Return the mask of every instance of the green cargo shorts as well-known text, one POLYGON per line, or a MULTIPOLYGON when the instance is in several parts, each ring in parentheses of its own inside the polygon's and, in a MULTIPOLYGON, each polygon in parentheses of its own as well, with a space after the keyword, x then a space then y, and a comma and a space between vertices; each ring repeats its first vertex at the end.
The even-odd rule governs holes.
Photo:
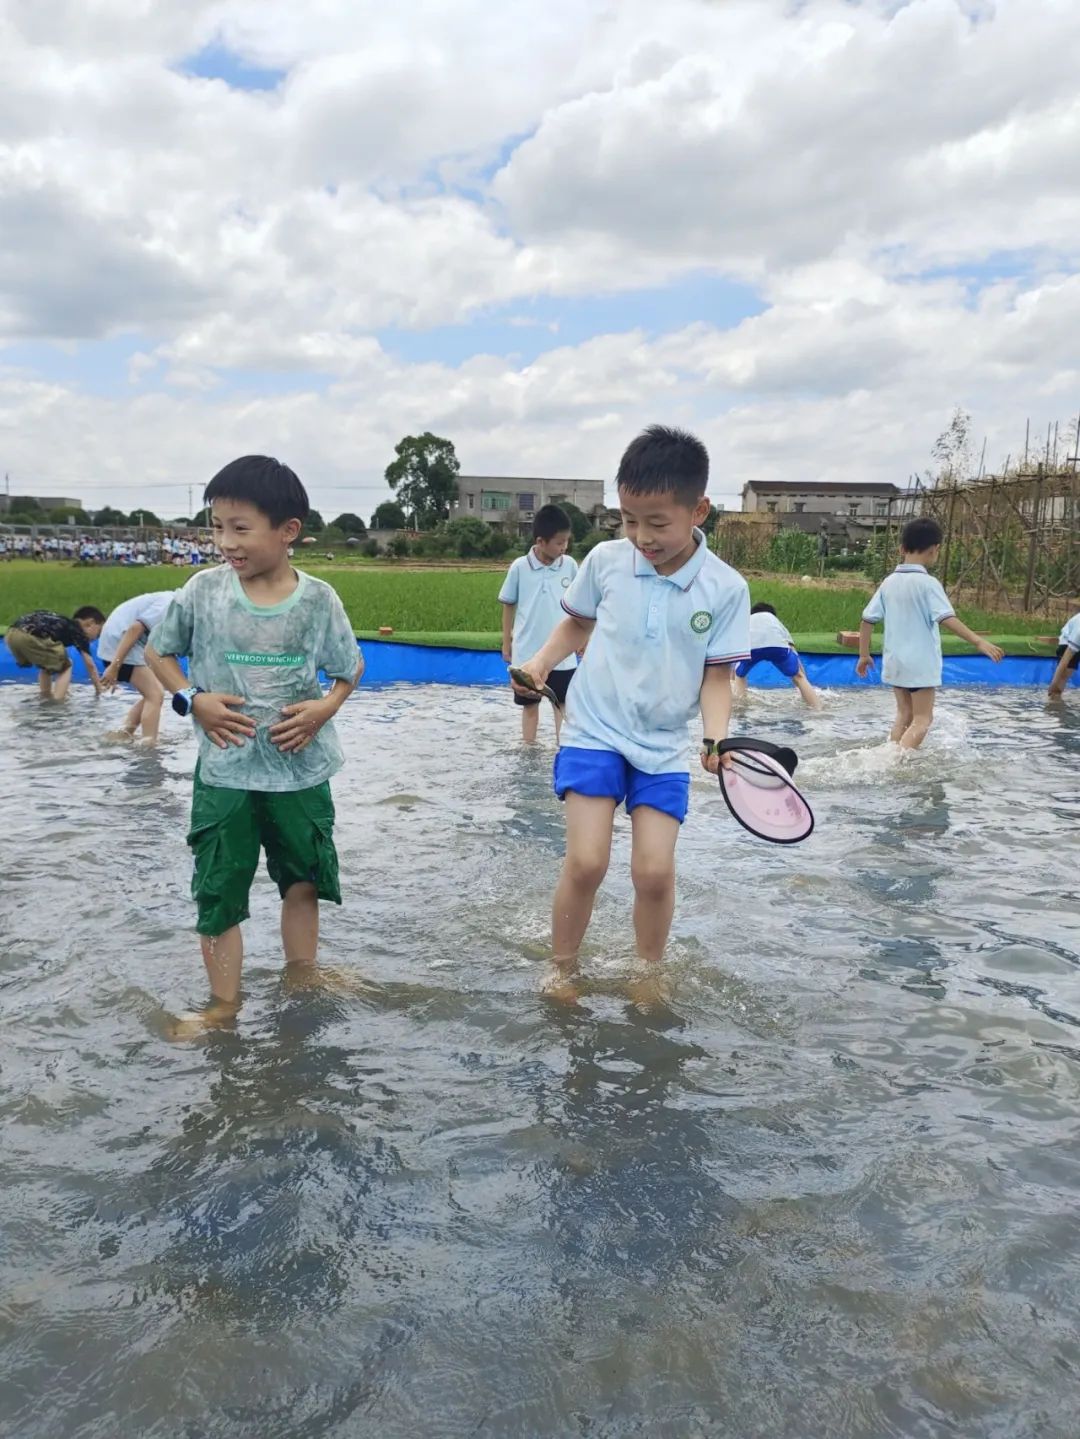
POLYGON ((328 781, 307 790, 279 793, 245 791, 206 786, 195 771, 189 844, 194 856, 192 894, 198 908, 197 932, 216 937, 248 917, 250 888, 258 868, 260 848, 265 848, 268 874, 277 884, 281 897, 296 883, 314 883, 319 898, 341 904, 338 859, 333 840, 334 808, 328 781))

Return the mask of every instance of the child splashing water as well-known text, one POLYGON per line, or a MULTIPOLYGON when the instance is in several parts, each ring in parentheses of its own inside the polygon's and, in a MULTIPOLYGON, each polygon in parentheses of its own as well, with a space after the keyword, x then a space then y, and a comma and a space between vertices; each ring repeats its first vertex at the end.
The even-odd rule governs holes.
POLYGON ((933 721, 936 688, 942 684, 942 655, 939 625, 951 630, 996 663, 1003 659, 1003 650, 973 632, 958 619, 941 583, 927 572, 938 559, 942 538, 941 526, 929 517, 909 521, 901 534, 901 563, 887 576, 863 612, 860 630, 860 654, 855 671, 864 678, 874 666, 869 647, 875 623, 885 621, 882 674, 885 683, 892 685, 896 704, 896 716, 889 738, 907 751, 920 747, 933 721))
POLYGON ((211 509, 214 537, 226 564, 194 576, 176 595, 146 646, 146 660, 173 697, 173 709, 194 719, 200 737, 188 841, 194 855, 193 894, 212 999, 190 1028, 231 1021, 239 1009, 243 947, 240 924, 247 917, 249 893, 263 847, 282 900, 281 932, 287 966, 313 969, 318 944, 320 899, 341 902, 329 780, 344 762, 332 720, 361 677, 364 665, 339 597, 328 584, 293 570, 287 557, 309 511, 307 494, 294 472, 271 457, 249 456, 230 463, 209 482, 204 499, 211 509), (320 690, 320 669, 334 682, 328 694, 320 690), (190 657, 190 682, 177 661, 190 657))

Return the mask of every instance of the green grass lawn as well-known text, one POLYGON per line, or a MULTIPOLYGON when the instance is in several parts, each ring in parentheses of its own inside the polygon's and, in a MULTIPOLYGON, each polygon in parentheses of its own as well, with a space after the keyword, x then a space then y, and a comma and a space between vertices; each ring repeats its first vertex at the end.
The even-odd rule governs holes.
MULTIPOLYGON (((501 608, 496 599, 503 570, 421 570, 381 565, 347 570, 305 563, 305 570, 327 580, 337 591, 358 634, 371 636, 382 625, 392 626, 398 641, 498 649, 501 608)), ((176 588, 186 582, 193 571, 166 566, 130 568, 77 567, 60 562, 13 561, 0 565, 0 628, 29 609, 48 608, 69 614, 81 605, 93 604, 108 612, 123 600, 148 591, 176 588)), ((772 603, 802 649, 820 652, 838 651, 835 635, 840 629, 855 630, 872 586, 854 583, 844 587, 820 587, 771 578, 751 581, 752 599, 772 603)), ((974 629, 989 632, 1012 652, 1031 654, 1030 635, 1055 633, 1066 616, 1020 618, 961 607, 960 617, 974 629)), ((963 653, 969 648, 947 634, 942 638, 946 652, 963 653)))

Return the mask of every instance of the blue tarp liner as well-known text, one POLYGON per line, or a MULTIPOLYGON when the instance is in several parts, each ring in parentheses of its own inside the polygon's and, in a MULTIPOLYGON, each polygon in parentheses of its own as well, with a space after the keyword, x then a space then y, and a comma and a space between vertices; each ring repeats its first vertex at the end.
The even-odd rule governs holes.
MULTIPOLYGON (((506 685, 506 667, 499 652, 365 640, 362 644, 366 662, 364 684, 409 683, 467 685, 506 685)), ((998 666, 980 654, 944 657, 943 678, 945 686, 980 686, 1047 687, 1056 667, 1053 657, 1007 656, 998 666)), ((823 688, 880 685, 880 658, 870 678, 861 681, 855 674, 856 654, 801 654, 809 680, 823 688)), ((0 643, 0 682, 19 680, 36 682, 36 670, 19 670, 6 646, 0 643)), ((749 676, 750 685, 771 688, 791 685, 770 664, 760 663, 749 676)), ((74 682, 87 683, 82 666, 72 651, 75 667, 74 682)), ((1076 686, 1080 677, 1074 672, 1071 683, 1076 686)))

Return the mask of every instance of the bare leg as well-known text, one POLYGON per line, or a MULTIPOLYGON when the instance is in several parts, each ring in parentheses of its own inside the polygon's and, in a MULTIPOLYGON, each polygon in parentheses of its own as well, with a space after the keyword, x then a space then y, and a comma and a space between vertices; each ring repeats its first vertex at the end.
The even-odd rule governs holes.
POLYGON ((203 957, 209 978, 213 1003, 238 1007, 243 956, 243 943, 240 925, 235 925, 218 937, 200 936, 203 957))
POLYGON ((914 692, 910 697, 913 709, 913 716, 911 721, 900 740, 901 747, 905 749, 916 749, 921 745, 932 723, 936 691, 932 688, 925 688, 914 692))
POLYGON ((899 743, 912 721, 914 713, 912 702, 912 695, 908 691, 895 687, 893 691, 896 704, 896 717, 888 738, 893 742, 899 743))
POLYGON ((807 706, 813 709, 820 709, 822 705, 820 697, 816 689, 808 680, 804 670, 800 667, 799 672, 791 679, 807 706))
POLYGON ((140 717, 144 741, 148 744, 156 743, 159 731, 164 695, 163 687, 146 665, 140 665, 133 668, 132 683, 142 697, 129 715, 129 722, 136 709, 140 709, 140 717))
POLYGON ((61 701, 66 698, 71 682, 73 669, 71 665, 53 680, 52 689, 52 697, 57 701, 61 701))
POLYGON ((42 699, 53 699, 53 693, 52 676, 47 670, 39 669, 38 672, 39 694, 42 699))
POLYGON ((314 966, 316 960, 319 936, 319 910, 317 892, 314 884, 302 882, 291 885, 283 898, 281 916, 281 934, 286 963, 290 965, 314 966))
POLYGON ((675 880, 674 853, 680 827, 676 819, 647 805, 634 808, 631 818, 633 832, 631 870, 635 892, 634 921, 638 954, 645 959, 655 961, 662 959, 674 913, 675 880))
POLYGON ((596 893, 609 864, 615 803, 613 799, 580 795, 571 791, 566 794, 567 852, 553 900, 552 925, 553 958, 556 964, 570 966, 576 961, 581 942, 591 917, 596 893))
POLYGON ((521 715, 522 723, 522 739, 527 744, 532 744, 537 740, 540 704, 531 704, 522 707, 521 715))
POLYGON ((131 708, 126 716, 122 727, 125 732, 133 735, 138 727, 143 711, 143 700, 140 698, 131 708))

